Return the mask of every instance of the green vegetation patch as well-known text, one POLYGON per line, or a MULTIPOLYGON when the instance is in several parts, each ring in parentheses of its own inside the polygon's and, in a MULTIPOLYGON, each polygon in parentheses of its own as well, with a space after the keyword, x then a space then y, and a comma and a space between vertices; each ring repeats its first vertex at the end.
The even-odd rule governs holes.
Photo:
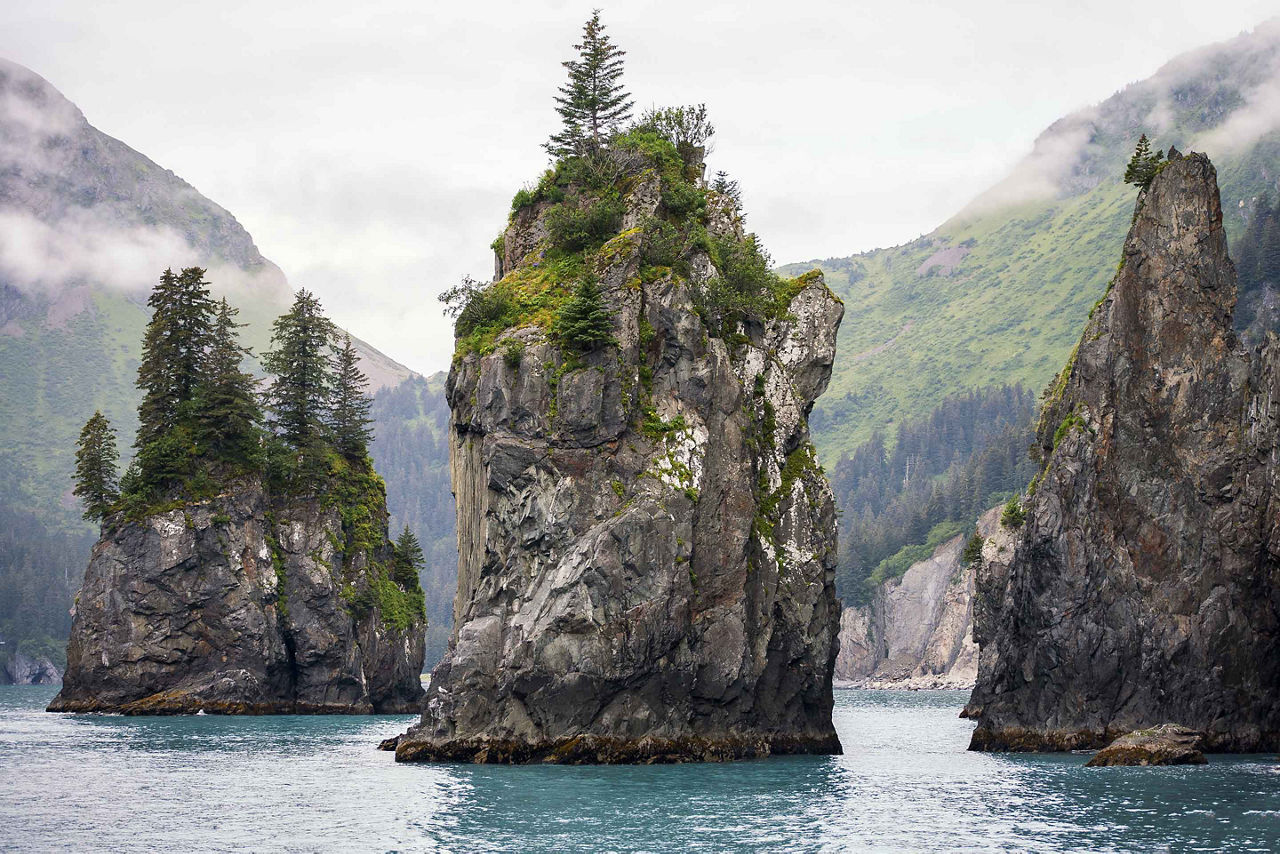
MULTIPOLYGON (((905 546, 893 555, 881 561, 864 582, 870 594, 887 580, 899 578, 914 564, 930 558, 939 545, 948 540, 963 533, 966 527, 958 522, 948 521, 936 524, 929 532, 925 543, 905 546)), ((980 555, 981 543, 978 547, 980 555)))

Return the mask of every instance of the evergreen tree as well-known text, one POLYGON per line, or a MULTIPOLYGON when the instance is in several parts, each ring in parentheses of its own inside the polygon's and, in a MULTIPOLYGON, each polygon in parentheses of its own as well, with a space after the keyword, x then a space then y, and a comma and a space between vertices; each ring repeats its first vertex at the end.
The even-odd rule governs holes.
POLYGON ((632 100, 621 84, 625 52, 619 49, 603 31, 607 28, 600 23, 600 10, 596 9, 584 26, 582 43, 574 45, 579 58, 561 63, 568 71, 568 82, 560 87, 555 100, 563 125, 561 131, 551 137, 545 148, 553 156, 560 157, 594 152, 600 148, 602 139, 606 138, 631 116, 632 100))
POLYGON ((251 352, 239 343, 237 330, 245 325, 234 321, 239 312, 222 299, 218 304, 204 371, 205 375, 198 395, 196 440, 202 452, 217 461, 243 466, 253 465, 259 457, 261 412, 256 395, 256 381, 252 375, 241 369, 242 359, 251 352))
POLYGON ((85 505, 84 518, 99 521, 105 517, 119 497, 117 478, 117 465, 118 457, 114 432, 111 428, 108 420, 100 411, 96 411, 83 428, 80 434, 75 455, 76 461, 76 485, 73 492, 85 505))
POLYGON ((147 300, 153 314, 144 333, 142 359, 138 369, 137 386, 144 395, 138 411, 139 427, 135 445, 140 451, 164 438, 165 434, 191 415, 190 405, 196 388, 201 383, 206 353, 212 342, 215 309, 202 268, 185 268, 177 276, 168 268, 147 300))
POLYGON ((600 291, 593 277, 587 276, 581 280, 574 294, 562 307, 555 321, 554 330, 564 344, 581 352, 589 352, 612 341, 612 319, 604 304, 600 291))
POLYGON ((291 310, 278 318, 273 325, 272 350, 264 354, 263 365, 273 376, 266 398, 277 432, 293 449, 310 453, 320 449, 328 437, 326 420, 331 384, 328 350, 334 331, 333 323, 324 316, 318 298, 305 289, 297 291, 291 310))
POLYGON ((333 384, 331 405, 328 424, 332 443, 338 451, 350 460, 363 460, 367 456, 369 444, 373 438, 369 414, 372 401, 366 392, 368 380, 359 367, 359 360, 349 334, 343 334, 341 348, 336 350, 333 363, 333 384))
POLYGON ((1151 154, 1149 139, 1142 133, 1138 141, 1133 155, 1127 166, 1124 176, 1125 183, 1134 184, 1144 190, 1148 188, 1158 171, 1164 159, 1164 150, 1151 154))
POLYGON ((394 544, 394 580, 403 587, 411 589, 419 585, 418 578, 419 571, 425 564, 425 555, 417 537, 406 524, 394 544))

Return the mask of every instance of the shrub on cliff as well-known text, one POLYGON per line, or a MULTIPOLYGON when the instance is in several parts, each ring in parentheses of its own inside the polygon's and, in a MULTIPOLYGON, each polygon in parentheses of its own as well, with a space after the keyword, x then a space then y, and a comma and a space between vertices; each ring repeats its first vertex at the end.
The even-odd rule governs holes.
POLYGON ((567 202, 557 205, 548 212, 546 222, 551 242, 554 247, 567 252, 576 252, 597 247, 619 231, 626 208, 617 196, 591 200, 582 205, 567 202))
POLYGON ((1008 528, 1016 528, 1020 527, 1024 524, 1026 517, 1026 509, 1016 497, 1010 499, 1003 509, 1001 516, 1001 525, 1008 528))
POLYGON ((563 343, 574 350, 585 353, 612 342, 612 319, 604 303, 598 286, 593 277, 583 277, 573 296, 562 307, 555 322, 554 331, 563 343))
POLYGON ((759 245, 755 235, 749 235, 741 241, 720 237, 710 240, 711 256, 720 274, 695 290, 695 302, 704 322, 713 334, 721 337, 732 332, 739 324, 779 316, 789 301, 788 282, 772 272, 772 261, 759 245))

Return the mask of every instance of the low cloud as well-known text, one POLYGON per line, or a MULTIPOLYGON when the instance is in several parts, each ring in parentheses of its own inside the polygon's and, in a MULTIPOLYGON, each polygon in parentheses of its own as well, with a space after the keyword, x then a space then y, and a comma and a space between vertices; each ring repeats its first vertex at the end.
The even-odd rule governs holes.
POLYGON ((179 266, 193 254, 184 237, 169 229, 160 227, 136 227, 118 228, 99 221, 90 210, 72 209, 53 224, 41 220, 26 211, 0 209, 0 279, 24 291, 50 291, 76 284, 95 284, 126 291, 139 291, 148 288, 166 266, 179 266))
POLYGON ((962 219, 1024 203, 1084 191, 1107 179, 1118 179, 1124 163, 1107 161, 1103 156, 1105 149, 1094 141, 1100 135, 1147 133, 1162 148, 1171 144, 1201 150, 1215 156, 1245 149, 1267 133, 1280 129, 1280 20, 1271 20, 1231 40, 1190 51, 1167 63, 1148 79, 1129 86, 1102 103, 1075 112, 1050 126, 1035 142, 1032 152, 1014 168, 1009 176, 969 204, 960 215, 962 219), (1188 111, 1199 108, 1198 120, 1218 123, 1210 131, 1175 139, 1180 113, 1185 124, 1188 111))

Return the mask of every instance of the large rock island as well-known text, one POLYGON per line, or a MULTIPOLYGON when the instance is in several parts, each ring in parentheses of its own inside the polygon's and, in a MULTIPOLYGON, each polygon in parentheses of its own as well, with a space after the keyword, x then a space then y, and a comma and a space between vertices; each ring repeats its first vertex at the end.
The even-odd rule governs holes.
POLYGON ((1277 405, 1280 395, 1275 344, 1247 353, 1231 333, 1237 278, 1228 255, 1214 168, 1203 154, 1173 155, 1139 198, 1119 273, 1092 315, 1076 352, 1049 392, 1037 437, 1045 466, 1023 508, 1011 507, 1003 526, 984 546, 975 606, 975 634, 981 648, 978 680, 966 713, 979 721, 970 747, 983 750, 1059 750, 1100 747, 1121 734, 1171 722, 1203 732, 1205 749, 1213 751, 1273 751, 1280 747, 1280 516, 1277 405))
POLYGON ((145 714, 223 713, 227 714, 416 713, 421 707, 424 622, 388 573, 393 548, 386 535, 386 512, 373 495, 368 521, 379 536, 372 550, 354 549, 342 518, 352 512, 333 499, 274 500, 259 483, 246 483, 224 495, 132 521, 115 520, 94 547, 76 607, 63 686, 49 711, 145 714))
POLYGON ((510 224, 497 244, 499 280, 471 296, 458 321, 459 348, 448 382, 452 476, 458 511, 459 573, 451 647, 434 672, 422 721, 396 741, 396 759, 490 762, 655 762, 729 759, 775 753, 837 753, 841 749, 830 719, 839 607, 833 586, 836 551, 833 497, 808 438, 807 414, 828 383, 843 307, 816 272, 791 281, 777 278, 743 225, 732 192, 717 192, 702 181, 701 150, 678 153, 670 142, 643 130, 617 141, 593 161, 564 160, 534 189, 517 195, 510 224))
POLYGON ((238 342, 234 308, 211 299, 203 268, 164 271, 147 302, 153 311, 144 338, 137 383, 142 393, 134 459, 117 484, 115 434, 100 411, 88 420, 77 444, 76 494, 85 505, 85 517, 103 523, 76 602, 63 687, 49 711, 139 714, 407 713, 419 710, 425 627, 423 595, 417 575, 423 550, 408 528, 394 544, 389 540, 385 485, 368 456, 369 404, 354 345, 348 335, 339 339, 315 297, 303 289, 273 327, 272 349, 261 360, 272 378, 266 389, 240 366, 248 352, 238 342))

